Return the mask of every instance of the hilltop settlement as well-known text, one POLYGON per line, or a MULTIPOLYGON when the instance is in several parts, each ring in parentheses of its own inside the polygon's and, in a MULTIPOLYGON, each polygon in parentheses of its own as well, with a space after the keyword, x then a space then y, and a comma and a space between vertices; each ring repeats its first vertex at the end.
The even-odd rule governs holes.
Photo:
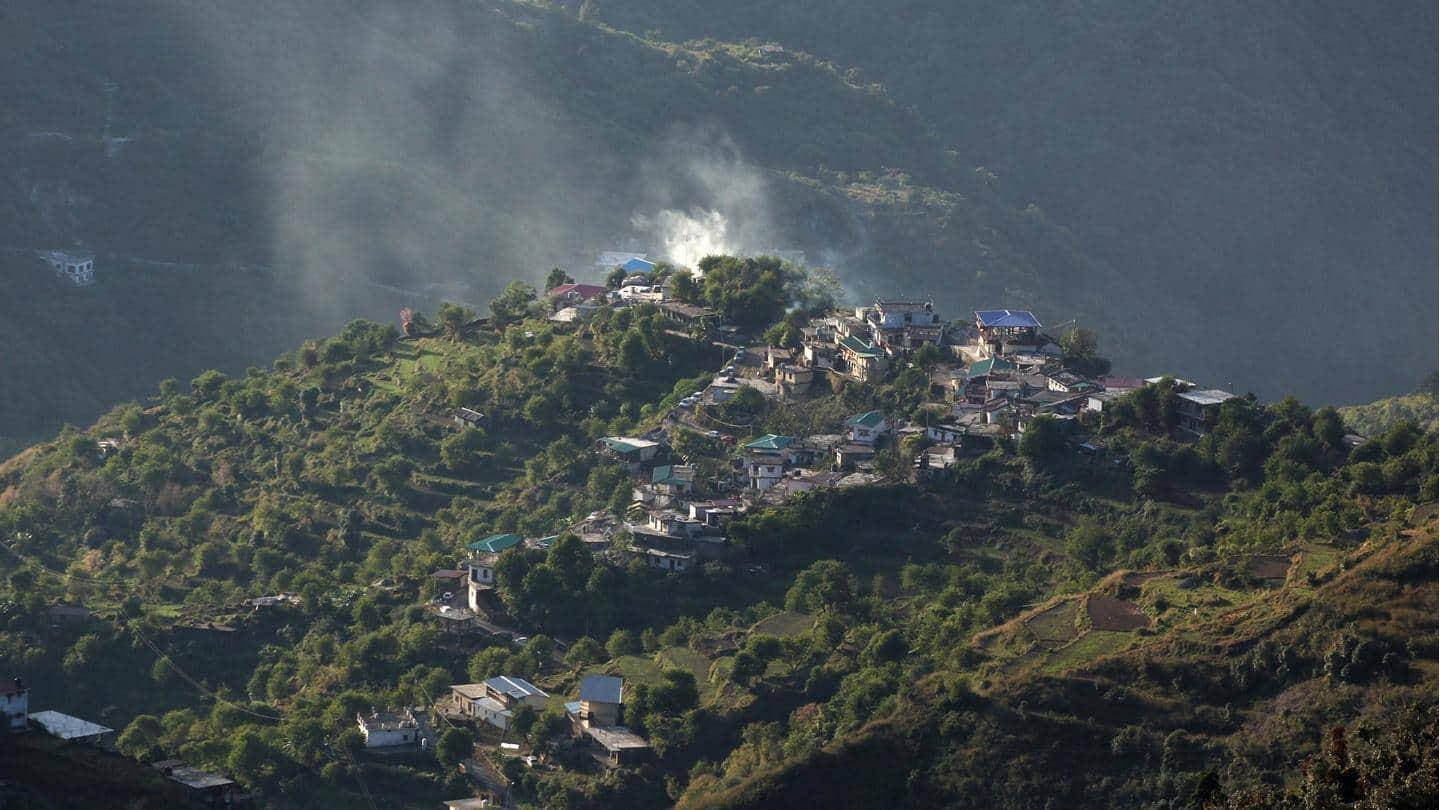
POLYGON ((1 743, 33 777, 16 785, 0 772, 0 796, 123 795, 135 806, 352 806, 381 795, 393 807, 786 807, 812 792, 837 805, 984 806, 997 795, 1025 796, 995 757, 1014 749, 1084 764, 1085 780, 1044 762, 1026 771, 1069 806, 1150 804, 1219 795, 1218 761, 1234 783, 1285 791, 1299 765, 1273 752, 1318 746, 1318 728, 1350 714, 1372 722, 1425 686, 1434 637, 1406 640, 1417 612, 1398 611, 1363 628, 1346 619, 1393 578, 1395 594, 1418 587, 1409 570, 1433 572, 1435 433, 1403 422, 1367 438, 1348 431, 1335 409, 1272 403, 1167 375, 1114 374, 1094 332, 998 301, 953 313, 924 297, 888 297, 844 307, 832 278, 769 258, 707 257, 694 272, 632 255, 591 284, 553 270, 543 292, 513 282, 484 315, 450 304, 428 317, 406 308, 397 327, 360 321, 236 379, 207 370, 187 386, 167 380, 149 406, 129 405, 0 466, 0 652, 14 664, 1 743), (856 766, 894 749, 915 767, 856 766), (109 748, 150 766, 128 773, 109 748))

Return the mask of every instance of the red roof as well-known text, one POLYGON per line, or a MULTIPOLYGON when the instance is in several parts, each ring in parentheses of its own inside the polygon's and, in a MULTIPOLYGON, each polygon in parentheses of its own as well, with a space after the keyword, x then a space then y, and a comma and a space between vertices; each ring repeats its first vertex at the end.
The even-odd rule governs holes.
POLYGON ((569 295, 575 296, 582 300, 587 300, 603 293, 608 289, 604 286, 589 284, 570 283, 558 286, 547 293, 547 297, 552 298, 569 295))

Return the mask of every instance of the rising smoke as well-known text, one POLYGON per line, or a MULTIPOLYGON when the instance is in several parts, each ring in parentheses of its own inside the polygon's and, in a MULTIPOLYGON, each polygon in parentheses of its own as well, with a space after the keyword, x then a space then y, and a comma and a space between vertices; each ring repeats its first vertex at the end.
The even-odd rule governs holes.
POLYGON ((239 4, 167 0, 193 24, 200 42, 218 56, 219 83, 233 99, 237 122, 267 142, 262 165, 270 207, 268 236, 273 264, 290 275, 300 296, 333 313, 376 315, 377 291, 403 289, 466 302, 484 302, 513 277, 536 281, 553 265, 589 276, 598 251, 631 247, 692 267, 705 254, 762 250, 785 243, 773 222, 767 182, 717 126, 675 125, 617 134, 574 90, 564 71, 575 54, 550 55, 538 26, 556 20, 512 4, 461 4, 437 0, 287 3, 276 0, 239 4))

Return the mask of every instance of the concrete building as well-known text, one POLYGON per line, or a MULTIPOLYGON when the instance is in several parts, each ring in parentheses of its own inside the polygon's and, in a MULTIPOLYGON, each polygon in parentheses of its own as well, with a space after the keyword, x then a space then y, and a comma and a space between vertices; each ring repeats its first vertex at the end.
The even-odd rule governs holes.
POLYGON ((380 711, 374 710, 369 714, 360 713, 356 715, 357 724, 364 737, 367 748, 376 748, 416 744, 420 743, 421 735, 418 722, 410 709, 406 708, 398 711, 380 711))
POLYGON ((227 808, 235 806, 242 798, 240 787, 236 782, 225 777, 195 768, 180 760, 172 759, 154 763, 152 767, 166 777, 171 783, 175 793, 182 802, 191 806, 214 808, 227 808))
POLYGON ((63 251, 54 250, 44 253, 43 258, 58 275, 78 286, 87 286, 94 283, 94 256, 90 254, 73 254, 63 251))

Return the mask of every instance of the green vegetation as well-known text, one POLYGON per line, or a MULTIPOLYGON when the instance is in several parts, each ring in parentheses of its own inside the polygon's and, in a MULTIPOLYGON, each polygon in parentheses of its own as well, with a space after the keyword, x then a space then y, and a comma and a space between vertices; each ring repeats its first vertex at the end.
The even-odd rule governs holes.
MULTIPOLYGON (((657 308, 602 309, 582 325, 556 325, 537 317, 528 291, 513 286, 493 305, 496 323, 447 309, 437 336, 402 340, 396 328, 361 321, 239 377, 212 371, 162 385, 149 407, 118 407, 85 432, 71 430, 0 465, 0 654, 32 682, 45 705, 91 717, 111 706, 122 753, 143 761, 172 756, 234 775, 270 806, 349 806, 368 793, 386 804, 420 807, 470 790, 454 768, 472 739, 440 728, 433 754, 385 763, 363 753, 352 718, 373 706, 432 705, 454 684, 505 674, 530 678, 552 695, 550 707, 518 716, 509 737, 542 752, 567 726, 559 707, 586 672, 626 678, 626 723, 654 746, 655 762, 602 775, 581 752, 554 751, 559 771, 496 763, 530 807, 751 807, 814 801, 915 806, 1028 806, 1030 798, 1127 806, 1219 796, 1260 803, 1284 801, 1302 780, 1339 785, 1363 770, 1367 797, 1433 795, 1433 783, 1402 782, 1390 751, 1433 763, 1434 733, 1401 711, 1433 696, 1436 433, 1405 422, 1350 450, 1334 409, 1236 399, 1218 407, 1208 436, 1185 444, 1170 438, 1178 405, 1170 380, 1140 389, 1085 422, 1098 454, 1078 454, 1058 424, 1032 420, 1022 440, 964 460, 948 476, 917 483, 898 462, 884 485, 803 492, 779 506, 756 506, 728 526, 733 556, 667 575, 609 552, 593 556, 571 529, 594 510, 618 514, 630 507, 632 481, 621 466, 593 449, 599 436, 647 434, 713 358, 712 348, 670 329, 657 308), (551 538, 547 548, 514 547, 497 560, 499 606, 530 640, 463 640, 443 635, 429 609, 432 570, 454 566, 471 540, 503 532, 551 538), (86 605, 97 619, 52 623, 48 603, 57 598, 86 605), (1355 727, 1354 756, 1337 757, 1322 736, 1333 726, 1355 727), (298 602, 257 611, 242 600, 281 592, 298 602), (482 426, 456 424, 459 406, 485 414, 482 426), (997 761, 1022 750, 1021 768, 997 761)), ((815 430, 865 408, 923 420, 933 409, 924 371, 901 367, 881 384, 823 388, 791 413, 753 402, 757 428, 788 420, 815 430)), ((773 283, 781 301, 799 301, 817 281, 777 265, 726 260, 712 303, 773 283)), ((722 476, 738 449, 696 438, 673 442, 698 467, 722 476)))
POLYGON ((1380 436, 1400 422, 1413 422, 1423 427, 1436 425, 1437 405, 1436 378, 1432 373, 1414 393, 1380 400, 1369 404, 1346 407, 1338 410, 1348 428, 1363 436, 1370 437, 1380 436))

